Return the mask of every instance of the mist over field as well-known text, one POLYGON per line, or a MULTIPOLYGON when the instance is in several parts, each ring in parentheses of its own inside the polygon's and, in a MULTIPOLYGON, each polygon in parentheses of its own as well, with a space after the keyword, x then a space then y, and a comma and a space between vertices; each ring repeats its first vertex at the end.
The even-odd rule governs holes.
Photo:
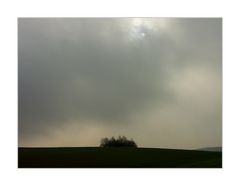
POLYGON ((218 18, 18 18, 18 118, 18 130, 19 146, 31 147, 44 146, 98 146, 101 138, 122 135, 133 138, 140 147, 195 149, 205 147, 217 147, 222 146, 222 20, 218 18))

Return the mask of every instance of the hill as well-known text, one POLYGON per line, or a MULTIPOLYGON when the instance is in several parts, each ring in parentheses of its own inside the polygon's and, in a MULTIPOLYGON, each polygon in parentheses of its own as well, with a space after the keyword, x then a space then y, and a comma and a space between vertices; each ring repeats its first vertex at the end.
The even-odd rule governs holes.
POLYGON ((148 148, 112 148, 90 147, 75 147, 71 148, 18 148, 18 167, 21 168, 222 168, 222 152, 213 152, 189 150, 168 149, 148 148))
POLYGON ((222 147, 205 147, 207 148, 202 148, 196 150, 209 151, 218 152, 222 152, 222 147))

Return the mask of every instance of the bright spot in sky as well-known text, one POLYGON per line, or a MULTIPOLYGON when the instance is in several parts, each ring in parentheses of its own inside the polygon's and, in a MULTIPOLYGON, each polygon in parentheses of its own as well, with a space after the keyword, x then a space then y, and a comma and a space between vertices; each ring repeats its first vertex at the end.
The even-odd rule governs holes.
POLYGON ((131 18, 129 30, 130 40, 135 41, 140 40, 147 39, 146 36, 152 33, 158 33, 160 34, 168 31, 169 23, 169 21, 168 20, 163 18, 163 19, 145 18, 133 18, 132 20, 131 18))
POLYGON ((141 18, 136 18, 132 19, 130 26, 129 35, 130 33, 130 40, 136 41, 137 40, 141 40, 145 38, 146 34, 146 33, 148 29, 144 23, 144 20, 141 18))

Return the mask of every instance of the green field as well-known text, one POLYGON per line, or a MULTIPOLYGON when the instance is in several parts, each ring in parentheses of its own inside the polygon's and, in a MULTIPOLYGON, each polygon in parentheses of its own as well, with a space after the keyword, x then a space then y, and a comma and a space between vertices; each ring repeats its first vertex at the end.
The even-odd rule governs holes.
POLYGON ((211 152, 192 150, 163 149, 153 148, 110 148, 88 147, 73 147, 69 148, 18 148, 18 167, 21 168, 222 168, 222 152, 211 152))

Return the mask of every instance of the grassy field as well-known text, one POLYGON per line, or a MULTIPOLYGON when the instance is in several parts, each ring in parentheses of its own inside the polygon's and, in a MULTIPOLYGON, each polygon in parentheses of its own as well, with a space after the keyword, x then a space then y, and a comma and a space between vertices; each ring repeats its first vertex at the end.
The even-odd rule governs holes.
POLYGON ((110 148, 88 147, 78 147, 74 148, 18 148, 18 167, 21 168, 222 168, 222 152, 210 152, 191 150, 162 149, 154 148, 110 148))

